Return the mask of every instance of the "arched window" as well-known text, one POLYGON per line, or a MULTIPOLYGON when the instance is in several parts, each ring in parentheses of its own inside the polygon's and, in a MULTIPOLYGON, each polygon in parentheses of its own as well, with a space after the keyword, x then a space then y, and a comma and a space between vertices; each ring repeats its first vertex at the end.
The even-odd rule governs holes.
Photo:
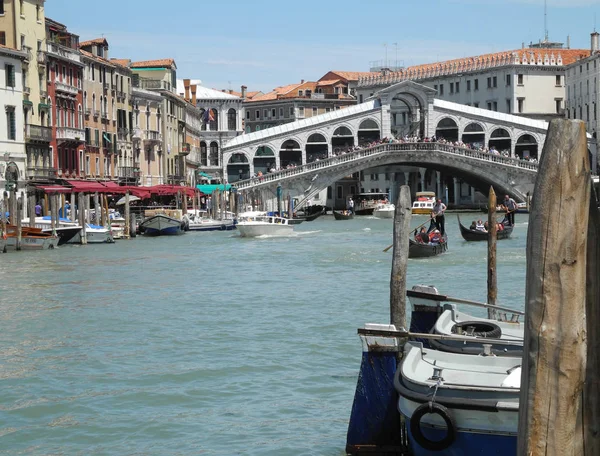
POLYGON ((233 131, 237 130, 237 114, 236 110, 232 108, 228 110, 228 129, 229 131, 233 131))
POLYGON ((92 96, 92 109, 93 115, 96 115, 97 110, 96 101, 96 97, 95 92, 92 96))
POLYGON ((48 101, 47 103, 49 107, 48 122, 48 126, 51 127, 53 126, 53 110, 52 101, 50 97, 48 97, 48 101))
POLYGON ((84 91, 83 96, 83 104, 86 109, 88 108, 87 97, 87 93, 88 92, 84 91))
POLYGON ((117 114, 115 102, 114 98, 112 98, 112 120, 116 121, 117 119, 117 114))
POLYGON ((70 107, 70 114, 69 112, 70 118, 70 124, 69 126, 74 128, 75 126, 75 106, 73 102, 71 102, 70 107))
POLYGON ((82 129, 83 129, 84 122, 83 121, 83 115, 82 106, 80 105, 78 105, 78 123, 77 128, 82 129))
POLYGON ((219 117, 218 110, 214 109, 209 110, 211 111, 209 115, 209 126, 210 131, 218 131, 219 126, 219 122, 218 115, 219 117))

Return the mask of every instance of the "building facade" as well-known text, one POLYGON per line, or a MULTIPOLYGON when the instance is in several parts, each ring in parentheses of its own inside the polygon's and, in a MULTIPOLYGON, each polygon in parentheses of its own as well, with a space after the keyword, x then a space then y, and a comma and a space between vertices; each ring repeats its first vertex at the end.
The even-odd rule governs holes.
POLYGON ((130 69, 128 60, 112 59, 111 60, 115 67, 114 71, 111 75, 111 84, 110 88, 112 115, 112 121, 116 123, 117 136, 116 139, 116 152, 115 159, 116 173, 119 183, 130 185, 139 185, 139 164, 135 155, 132 138, 133 130, 133 113, 131 95, 132 94, 131 79, 132 73, 130 69))
POLYGON ((115 72, 116 66, 108 60, 108 43, 104 38, 100 38, 80 43, 80 49, 84 66, 84 90, 83 97, 85 117, 85 137, 86 147, 84 169, 85 176, 91 179, 111 180, 116 179, 114 166, 117 149, 117 136, 115 100, 111 94, 112 76, 115 72))
MULTIPOLYGON (((566 67, 576 61, 589 55, 589 51, 581 49, 563 49, 560 44, 554 44, 555 48, 533 47, 411 67, 395 73, 386 72, 360 79, 357 89, 359 102, 366 100, 379 90, 405 80, 416 81, 437 91, 437 98, 478 108, 543 120, 564 116, 566 94, 565 75, 566 67)), ((392 108, 394 115, 392 123, 392 132, 398 136, 419 134, 414 128, 420 121, 418 106, 411 100, 396 100, 392 108)))
POLYGON ((26 52, 8 48, 0 45, 0 104, 1 108, 0 125, 0 191, 6 191, 6 185, 5 174, 9 163, 13 171, 16 164, 17 182, 19 190, 24 187, 28 166, 25 150, 25 131, 21 127, 24 123, 23 96, 23 81, 22 74, 24 61, 27 56, 26 52))
MULTIPOLYGON (((56 177, 78 179, 84 177, 83 171, 85 144, 84 115, 83 106, 83 65, 79 48, 79 37, 67 31, 67 27, 48 18, 46 20, 47 60, 47 90, 48 94, 47 103, 49 110, 49 123, 52 129, 52 135, 51 148, 54 166, 57 170, 56 177)), ((34 179, 39 181, 44 175, 45 170, 36 166, 34 179)))
POLYGON ((133 166, 139 169, 139 184, 143 186, 151 186, 164 184, 163 150, 162 123, 161 119, 163 98, 158 92, 133 87, 131 96, 133 112, 132 119, 132 128, 133 166))

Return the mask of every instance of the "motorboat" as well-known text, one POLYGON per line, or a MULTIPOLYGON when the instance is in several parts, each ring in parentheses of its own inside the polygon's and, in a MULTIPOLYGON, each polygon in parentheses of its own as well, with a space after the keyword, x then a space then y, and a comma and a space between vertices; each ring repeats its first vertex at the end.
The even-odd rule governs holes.
MULTIPOLYGON (((56 248, 59 239, 57 235, 43 232, 40 228, 22 227, 21 230, 21 250, 43 250, 56 248)), ((13 225, 7 225, 7 237, 5 241, 6 249, 16 249, 17 246, 18 230, 17 226, 13 225)))
POLYGON ((374 216, 378 218, 394 218, 395 212, 395 205, 391 203, 387 202, 378 203, 373 213, 374 216))
POLYGON ((285 218, 271 215, 264 212, 253 211, 240 214, 237 226, 241 237, 255 237, 268 235, 271 236, 277 236, 288 235, 293 232, 293 225, 289 224, 289 220, 285 218))
POLYGON ((360 193, 355 196, 355 204, 354 211, 355 215, 373 215, 375 210, 380 202, 385 202, 388 198, 388 194, 386 193, 370 192, 372 193, 360 193))
POLYGON ((435 192, 429 192, 417 192, 415 196, 415 200, 412 206, 411 211, 413 215, 429 215, 433 210, 436 200, 436 196, 435 192))
MULTIPOLYGON (((51 216, 45 216, 43 217, 36 217, 34 220, 34 228, 38 228, 42 230, 42 232, 50 234, 56 234, 58 237, 58 245, 60 246, 68 243, 79 236, 82 227, 78 223, 74 222, 69 219, 60 217, 57 225, 53 230, 52 225, 51 216)), ((22 226, 30 226, 30 219, 26 219, 22 221, 22 226)))
POLYGON ((157 209, 155 210, 149 210, 145 211, 145 218, 140 225, 140 231, 149 236, 172 235, 178 235, 184 233, 186 222, 182 217, 181 210, 157 209))
POLYGON ((405 344, 403 361, 394 378, 394 386, 398 394, 398 410, 407 423, 407 432, 410 447, 414 456, 426 456, 436 452, 440 454, 468 456, 492 449, 495 455, 516 455, 521 368, 522 359, 518 357, 497 357, 482 349, 481 356, 451 353, 426 349, 422 343, 413 341, 405 344))
MULTIPOLYGON (((103 226, 91 224, 86 224, 86 238, 88 244, 113 243, 115 242, 111 229, 103 226)), ((80 243, 82 238, 79 238, 78 242, 75 238, 75 242, 80 243)))
POLYGON ((187 229, 190 231, 227 231, 235 229, 236 225, 236 220, 233 218, 229 218, 222 220, 217 220, 206 216, 206 213, 203 214, 199 212, 187 214, 183 217, 187 219, 187 229))

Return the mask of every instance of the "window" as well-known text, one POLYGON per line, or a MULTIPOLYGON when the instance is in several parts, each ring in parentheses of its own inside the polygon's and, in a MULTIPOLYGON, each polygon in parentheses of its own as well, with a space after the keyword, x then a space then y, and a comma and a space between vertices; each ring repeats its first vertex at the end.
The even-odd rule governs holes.
POLYGON ((359 103, 363 103, 363 94, 359 94, 359 103))
POLYGON ((469 92, 471 91, 471 80, 467 80, 466 85, 466 91, 469 92))
POLYGON ((39 5, 36 5, 36 20, 37 22, 41 22, 40 7, 39 5))
POLYGON ((343 187, 340 185, 336 187, 337 193, 337 199, 342 199, 343 197, 343 187))
POLYGON ((497 78, 495 75, 492 79, 494 89, 495 88, 497 87, 497 78))
POLYGON ((518 113, 523 113, 524 111, 524 98, 518 98, 518 107, 517 109, 518 113))
POLYGON ((95 66, 93 63, 91 66, 91 80, 94 81, 95 81, 95 66))
POLYGON ((279 117, 282 118, 284 117, 284 108, 280 107, 279 110, 279 117))
POLYGON ((95 175, 98 176, 100 175, 100 159, 101 158, 97 157, 95 159, 95 175))
POLYGON ((523 74, 518 74, 517 77, 517 83, 518 85, 522 85, 524 84, 523 79, 524 81, 523 74))
POLYGON ((94 134, 95 132, 94 144, 92 144, 96 147, 99 147, 100 143, 99 136, 99 130, 97 129, 95 129, 94 134))
POLYGON ((20 16, 23 17, 24 17, 24 0, 20 0, 20 16))
POLYGON ((562 109, 562 99, 558 98, 556 100, 555 98, 556 112, 558 114, 560 114, 562 109))
POLYGON ((298 93, 299 96, 303 96, 303 90, 299 90, 298 93))
POLYGON ((5 13, 4 4, 4 0, 0 1, 0 15, 6 14, 5 13))
POLYGON ((489 77, 487 79, 487 88, 492 88, 492 79, 493 78, 489 77))
POLYGON ((255 113, 255 119, 260 119, 260 110, 256 110, 255 113))
POLYGON ((440 95, 444 95, 444 86, 445 85, 441 84, 440 83, 439 90, 440 95))
POLYGON ((511 101, 510 99, 506 99, 506 112, 510 114, 511 112, 511 101))
POLYGON ((454 83, 451 82, 449 85, 450 87, 450 94, 453 94, 454 92, 454 83))
POLYGON ((317 107, 313 107, 312 110, 312 115, 314 116, 318 115, 318 109, 317 107))
POLYGON ((475 79, 474 82, 474 90, 477 91, 479 90, 479 84, 478 79, 475 79))
POLYGON ((586 65, 586 70, 589 71, 589 62, 587 62, 586 65))
POLYGON ((589 121, 590 119, 589 110, 589 106, 590 105, 586 104, 586 121, 590 122, 589 121))
POLYGON ((438 91, 436 90, 438 90, 438 86, 436 83, 434 86, 434 90, 438 91))
POLYGON ((266 110, 263 110, 263 116, 265 119, 268 118, 268 110, 264 109, 266 110))
POLYGON ((79 158, 80 172, 84 172, 84 165, 83 154, 83 150, 80 150, 79 153, 79 158))
POLYGON ((556 86, 558 87, 562 85, 561 82, 561 75, 556 75, 556 86))
POLYGON ((274 107, 272 110, 272 117, 275 118, 276 118, 276 110, 274 107))
POLYGON ((498 105, 497 101, 494 101, 493 104, 493 111, 496 111, 497 113, 498 109, 498 105))
POLYGON ((473 105, 473 107, 478 108, 479 108, 479 102, 474 102, 473 105))
POLYGON ((6 87, 10 87, 14 88, 16 86, 15 75, 15 65, 5 64, 6 87))
POLYGON ((305 114, 304 111, 304 107, 299 107, 298 110, 298 117, 300 118, 304 118, 305 114))
POLYGON ((458 82, 457 81, 455 85, 456 93, 460 93, 460 83, 458 82))
POLYGON ((506 76, 506 86, 510 86, 511 84, 511 75, 509 74, 507 75, 506 76))
POLYGON ((289 116, 292 117, 294 116, 294 108, 293 106, 289 108, 289 116))
POLYGON ((488 110, 492 110, 492 102, 487 102, 487 108, 488 110))
POLYGON ((85 167, 85 174, 88 175, 90 174, 90 156, 86 156, 85 167))
POLYGON ((250 119, 250 112, 248 111, 246 111, 246 119, 250 119))
POLYGON ((16 140, 16 126, 15 111, 15 107, 11 106, 6 106, 5 109, 6 109, 7 129, 8 140, 16 140))

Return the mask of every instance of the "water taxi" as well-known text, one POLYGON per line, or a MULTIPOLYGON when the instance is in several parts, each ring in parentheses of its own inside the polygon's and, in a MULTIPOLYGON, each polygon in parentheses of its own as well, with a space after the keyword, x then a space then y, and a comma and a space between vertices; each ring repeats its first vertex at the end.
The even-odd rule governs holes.
POLYGON ((242 214, 240 214, 237 226, 241 237, 255 237, 268 235, 271 236, 277 236, 288 235, 293 232, 293 225, 290 225, 288 219, 281 217, 269 215, 264 212, 253 211, 242 214))
POLYGON ((435 192, 417 192, 415 201, 413 203, 411 211, 415 215, 429 215, 433 210, 434 204, 435 206, 436 196, 435 192))

